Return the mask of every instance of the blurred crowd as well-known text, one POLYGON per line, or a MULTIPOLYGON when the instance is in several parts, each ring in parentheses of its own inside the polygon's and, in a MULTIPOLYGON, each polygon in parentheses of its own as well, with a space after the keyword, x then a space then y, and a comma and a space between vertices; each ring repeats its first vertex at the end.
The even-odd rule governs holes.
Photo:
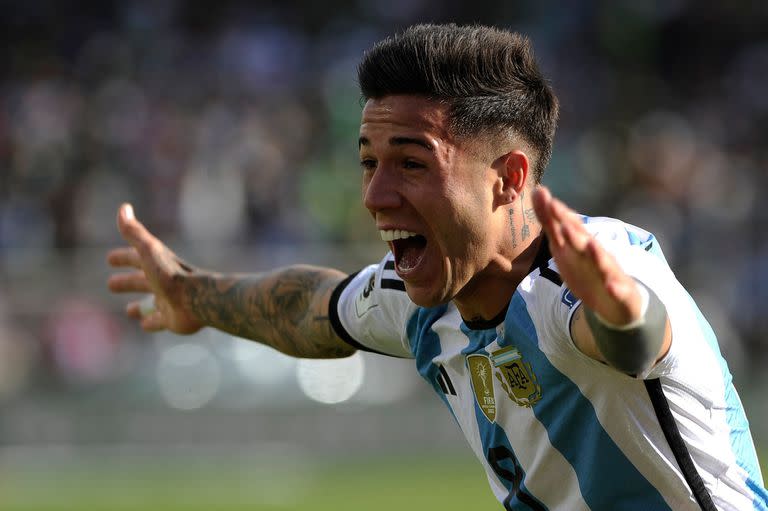
POLYGON ((0 18, 0 288, 0 402, 19 402, 49 393, 76 395, 89 385, 130 385, 147 345, 139 331, 120 316, 121 303, 108 296, 103 285, 105 249, 118 242, 113 216, 120 202, 132 201, 140 218, 172 246, 218 254, 202 262, 243 259, 259 270, 259 256, 270 248, 311 258, 320 245, 343 270, 354 270, 363 253, 373 263, 383 254, 368 216, 360 205, 356 137, 361 107, 354 69, 363 51, 379 38, 417 21, 487 22, 529 34, 539 59, 560 98, 563 109, 553 159, 544 182, 584 214, 619 217, 656 233, 668 260, 714 326, 738 381, 758 385, 759 370, 768 360, 768 216, 759 196, 768 184, 768 3, 620 2, 446 2, 419 0, 269 3, 133 1, 73 4, 63 11, 52 2, 33 1, 4 6, 0 18))

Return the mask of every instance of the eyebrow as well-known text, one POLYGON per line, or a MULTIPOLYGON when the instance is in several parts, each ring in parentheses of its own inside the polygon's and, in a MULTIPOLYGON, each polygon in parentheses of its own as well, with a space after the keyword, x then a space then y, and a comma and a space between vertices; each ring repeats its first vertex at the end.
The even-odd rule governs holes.
MULTIPOLYGON (((419 138, 400 136, 396 136, 389 139, 389 144, 394 146, 414 144, 424 148, 431 152, 435 151, 433 145, 425 140, 419 138)), ((361 136, 358 141, 359 148, 365 145, 369 145, 370 141, 367 137, 361 136)))

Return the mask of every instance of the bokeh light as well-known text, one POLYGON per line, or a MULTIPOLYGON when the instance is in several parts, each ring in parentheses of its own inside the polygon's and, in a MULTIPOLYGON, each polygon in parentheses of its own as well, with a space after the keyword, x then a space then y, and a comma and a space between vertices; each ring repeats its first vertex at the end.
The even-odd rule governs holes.
POLYGON ((359 352, 349 357, 340 359, 300 359, 296 367, 296 376, 301 390, 312 400, 326 404, 334 404, 348 400, 359 390, 363 382, 365 371, 364 361, 359 352))
POLYGON ((160 353, 156 373, 161 394, 170 407, 182 410, 192 410, 200 408, 207 404, 215 395, 219 389, 220 379, 220 368, 216 359, 210 351, 205 347, 192 342, 186 342, 167 348, 160 353))

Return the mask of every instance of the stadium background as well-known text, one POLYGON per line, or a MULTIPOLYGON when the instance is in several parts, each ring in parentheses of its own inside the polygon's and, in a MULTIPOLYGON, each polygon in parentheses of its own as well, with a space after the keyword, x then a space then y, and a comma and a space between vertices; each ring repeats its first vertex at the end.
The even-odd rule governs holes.
POLYGON ((379 38, 416 21, 484 22, 513 28, 531 35, 538 57, 562 101, 561 122, 546 183, 584 213, 617 216, 656 232, 669 261, 714 325, 747 409, 764 466, 768 461, 768 376, 768 215, 761 201, 768 182, 768 4, 764 2, 621 1, 509 2, 412 0, 297 2, 30 2, 0 2, 0 474, 0 509, 331 509, 496 509, 483 477, 450 415, 406 362, 362 356, 338 366, 292 361, 251 343, 208 331, 190 338, 144 334, 121 316, 125 301, 107 294, 105 251, 119 241, 113 224, 117 204, 128 199, 148 226, 194 264, 217 269, 255 271, 293 262, 328 264, 350 271, 380 259, 384 249, 360 203, 355 141, 360 111, 354 68, 363 50, 379 38))

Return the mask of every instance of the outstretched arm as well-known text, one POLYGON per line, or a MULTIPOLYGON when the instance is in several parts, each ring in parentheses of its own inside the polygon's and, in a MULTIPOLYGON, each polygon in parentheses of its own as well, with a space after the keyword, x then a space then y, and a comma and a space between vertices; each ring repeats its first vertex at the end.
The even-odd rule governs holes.
POLYGON ((534 191, 534 208, 548 238, 550 249, 565 284, 583 302, 573 314, 571 333, 576 346, 586 355, 609 364, 624 372, 638 374, 652 365, 667 353, 671 344, 671 331, 664 307, 652 291, 646 288, 622 270, 618 263, 587 231, 578 215, 557 199, 543 186, 534 191))
POLYGON ((191 334, 208 325, 238 336, 258 341, 293 356, 309 358, 335 358, 351 355, 355 350, 339 338, 332 329, 328 316, 329 299, 332 291, 345 275, 335 269, 298 265, 258 274, 222 274, 193 268, 181 260, 134 217, 132 207, 126 204, 118 210, 118 228, 130 246, 112 250, 108 255, 109 264, 119 268, 134 268, 133 272, 112 274, 108 282, 109 288, 116 293, 132 292, 151 293, 155 296, 155 310, 147 315, 142 313, 139 300, 128 303, 127 316, 139 320, 146 331, 168 330, 181 334, 191 334))

